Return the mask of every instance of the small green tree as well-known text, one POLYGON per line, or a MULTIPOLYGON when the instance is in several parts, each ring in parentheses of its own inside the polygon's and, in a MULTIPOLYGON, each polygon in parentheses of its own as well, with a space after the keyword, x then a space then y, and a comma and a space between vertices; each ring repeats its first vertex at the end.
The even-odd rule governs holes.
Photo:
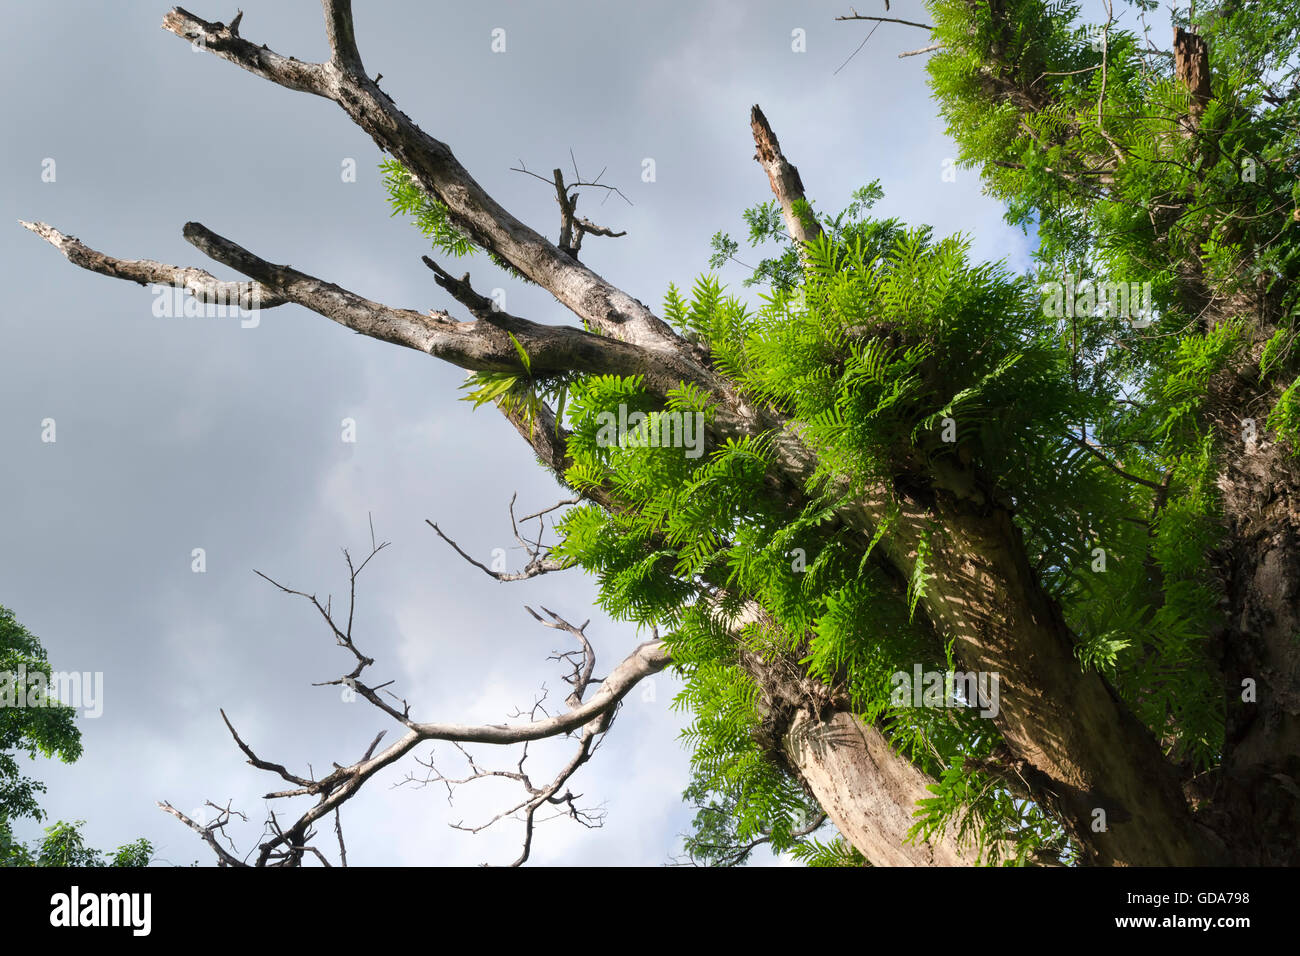
MULTIPOLYGON (((106 862, 104 854, 86 846, 81 830, 85 821, 70 823, 59 821, 45 829, 45 836, 29 846, 13 838, 12 821, 25 818, 40 821, 46 817, 36 797, 47 789, 44 784, 21 773, 17 756, 57 758, 69 764, 81 757, 82 747, 73 708, 57 701, 43 700, 39 706, 15 706, 6 699, 0 701, 0 866, 147 866, 154 852, 150 843, 142 838, 119 848, 106 862)), ((10 691, 30 674, 50 672, 48 659, 40 641, 17 621, 12 611, 0 605, 0 679, 10 691)))

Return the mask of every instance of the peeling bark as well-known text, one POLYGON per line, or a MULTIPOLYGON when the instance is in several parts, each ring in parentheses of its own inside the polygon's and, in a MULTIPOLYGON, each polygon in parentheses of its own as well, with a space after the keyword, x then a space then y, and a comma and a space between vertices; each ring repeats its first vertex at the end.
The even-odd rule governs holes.
POLYGON ((1201 116, 1211 96, 1211 78, 1207 45, 1203 37, 1175 26, 1174 41, 1175 74, 1177 81, 1189 92, 1189 126, 1193 129, 1199 126, 1201 116))
MULTIPOLYGON (((770 658, 742 649, 741 664, 760 689, 762 709, 767 715, 762 744, 772 757, 795 773, 842 834, 873 866, 977 866, 980 853, 972 840, 959 841, 952 826, 928 840, 908 839, 919 801, 934 796, 928 787, 937 782, 892 748, 882 731, 855 715, 833 689, 804 675, 794 656, 770 658)), ((752 600, 727 627, 737 635, 746 624, 771 618, 752 600)))
POLYGON ((974 866, 978 861, 974 847, 959 845, 951 828, 940 840, 909 842, 906 834, 916 821, 912 814, 918 800, 933 796, 926 788, 931 779, 893 750, 879 730, 847 712, 837 710, 824 718, 805 708, 797 713, 784 740, 789 759, 841 833, 875 866, 974 866))

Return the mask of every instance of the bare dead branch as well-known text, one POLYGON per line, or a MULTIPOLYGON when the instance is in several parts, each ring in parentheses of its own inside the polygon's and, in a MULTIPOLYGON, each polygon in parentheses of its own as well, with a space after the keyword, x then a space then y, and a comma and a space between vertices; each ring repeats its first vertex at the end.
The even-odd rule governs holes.
POLYGON ((625 375, 643 374, 651 391, 665 391, 694 376, 686 361, 570 327, 544 325, 499 311, 486 313, 480 322, 457 322, 444 312, 428 314, 386 306, 285 265, 274 265, 197 223, 186 223, 184 237, 210 257, 258 281, 251 283, 222 282, 203 270, 173 266, 146 260, 121 260, 98 253, 44 223, 23 224, 52 243, 75 264, 107 276, 145 283, 152 281, 179 284, 203 301, 264 308, 292 301, 362 334, 426 353, 467 370, 529 372, 536 377, 573 371, 625 375), (509 335, 513 335, 530 357, 530 368, 526 369, 509 335))
POLYGON ((562 562, 548 558, 538 558, 534 556, 525 567, 523 571, 517 572, 495 571, 478 561, 468 554, 452 539, 444 533, 436 523, 426 519, 426 523, 467 562, 481 570, 490 577, 501 582, 512 582, 529 579, 543 574, 565 569, 568 565, 562 562))
POLYGON ((521 517, 518 521, 528 521, 542 516, 563 507, 578 504, 582 499, 579 497, 564 499, 546 508, 534 513, 521 517))
MULTIPOLYGON (((548 619, 541 618, 531 607, 524 607, 532 617, 546 627, 567 632, 578 640, 581 646, 578 662, 573 662, 573 675, 564 677, 574 690, 565 701, 571 709, 581 705, 582 698, 591 682, 595 664, 595 653, 585 633, 589 620, 576 627, 554 612, 542 607, 548 619)), ((556 655, 552 659, 560 660, 570 655, 556 655)))
POLYGON ((354 76, 366 76, 356 41, 350 0, 324 0, 324 7, 328 40, 332 53, 332 63, 338 68, 354 76))
POLYGON ((281 765, 261 760, 241 738, 222 709, 220 714, 228 729, 237 744, 247 757, 250 764, 260 769, 275 773, 288 782, 294 783, 303 788, 312 788, 316 782, 296 776, 281 765))
POLYGON ((517 219, 490 197, 454 156, 448 146, 422 131, 358 66, 360 57, 354 58, 355 41, 347 4, 325 0, 326 17, 335 56, 329 63, 303 63, 237 37, 222 24, 205 21, 177 6, 164 17, 162 27, 247 70, 285 87, 332 99, 385 151, 402 162, 426 192, 447 207, 450 219, 479 245, 499 255, 522 274, 547 289, 590 326, 628 342, 670 351, 678 337, 641 302, 614 286, 517 219))
POLYGON ((261 283, 223 281, 201 269, 174 266, 150 260, 125 260, 106 255, 88 247, 74 236, 66 235, 43 222, 19 221, 21 225, 45 239, 74 264, 89 271, 115 278, 125 279, 143 285, 165 285, 184 289, 199 301, 209 304, 236 306, 242 309, 271 308, 289 301, 261 283))
POLYGON ((924 47, 909 51, 901 52, 897 55, 899 59, 918 55, 938 50, 942 48, 942 43, 933 43, 924 47))
POLYGON ((330 98, 333 78, 324 64, 304 62, 290 57, 284 57, 268 49, 265 45, 259 46, 239 37, 237 31, 218 23, 201 20, 179 6, 164 15, 163 28, 194 44, 201 44, 204 49, 224 59, 237 63, 253 73, 289 89, 330 98))
MULTIPOLYGON (((608 730, 613 716, 613 708, 584 727, 575 753, 547 784, 536 786, 524 767, 529 755, 527 743, 514 770, 484 769, 477 763, 472 754, 458 742, 453 745, 466 760, 470 773, 464 777, 452 778, 438 770, 432 758, 421 762, 430 772, 421 780, 408 775, 406 782, 422 786, 440 782, 446 787, 450 803, 456 787, 489 778, 505 778, 518 782, 527 794, 523 799, 480 824, 467 826, 461 821, 451 824, 453 828, 473 833, 481 832, 503 820, 523 813, 524 833, 521 855, 510 865, 519 867, 529 858, 536 823, 545 822, 537 814, 548 806, 562 806, 563 814, 587 827, 600 827, 603 823, 604 811, 581 808, 576 801, 581 797, 568 790, 559 793, 578 769, 590 759, 598 744, 598 738, 608 730)), ((569 660, 575 652, 581 658, 574 666, 574 676, 564 678, 575 688, 566 701, 572 709, 580 705, 582 695, 590 681, 596 657, 584 633, 588 622, 577 628, 559 615, 543 607, 547 619, 527 607, 528 612, 544 626, 569 633, 579 640, 582 650, 553 656, 557 660, 569 660)), ((544 693, 534 703, 530 716, 536 721, 539 710, 543 712, 544 693)))
POLYGON ((475 291, 470 283, 470 275, 467 271, 460 279, 454 277, 428 256, 421 256, 423 262, 435 275, 435 282, 469 310, 476 318, 486 321, 495 321, 497 310, 493 301, 475 291))
MULTIPOLYGON (((358 564, 343 550, 349 573, 349 602, 346 623, 336 621, 331 602, 281 584, 260 572, 256 572, 281 591, 304 598, 321 614, 336 642, 351 652, 358 664, 349 675, 325 684, 345 684, 407 729, 405 735, 376 755, 384 731, 373 739, 360 759, 348 765, 334 764, 334 769, 321 779, 295 774, 279 763, 262 759, 238 734, 223 709, 220 716, 250 764, 295 785, 290 789, 265 794, 266 800, 314 796, 317 801, 286 828, 272 811, 266 821, 267 838, 259 845, 254 865, 298 866, 308 854, 329 865, 320 850, 312 845, 314 822, 333 812, 341 862, 347 864, 338 808, 357 793, 368 779, 425 741, 447 740, 467 755, 474 775, 510 776, 526 785, 528 798, 500 817, 522 811, 525 824, 524 848, 515 865, 527 861, 538 812, 548 806, 564 808, 564 812, 585 825, 599 825, 598 816, 576 805, 577 796, 562 789, 575 771, 592 756, 598 738, 607 731, 619 702, 640 680, 665 668, 670 660, 668 649, 658 638, 640 645, 601 682, 589 701, 582 700, 592 682, 596 656, 585 634, 586 622, 579 628, 544 607, 545 620, 529 607, 528 612, 547 627, 568 633, 578 639, 580 651, 554 655, 553 660, 570 661, 574 672, 564 678, 573 689, 567 700, 569 711, 549 715, 539 697, 526 723, 477 726, 414 722, 404 701, 400 712, 380 698, 381 686, 368 686, 359 676, 374 661, 358 648, 353 637, 357 578, 388 542, 377 542, 371 525, 372 551, 358 564), (528 742, 567 735, 581 730, 578 751, 548 784, 536 788, 523 770, 528 742), (525 744, 525 751, 515 772, 482 771, 463 748, 464 743, 525 744)), ((226 807, 212 824, 201 825, 163 802, 158 805, 204 837, 223 865, 245 865, 217 842, 233 812, 226 807)))
POLYGON ((832 75, 838 75, 858 54, 866 45, 879 27, 880 23, 876 23, 872 28, 845 61, 833 71, 832 75))
MULTIPOLYGON (((583 179, 577 168, 572 149, 570 149, 570 156, 574 166, 574 179, 568 183, 567 188, 579 189, 584 188, 596 188, 606 191, 606 199, 611 195, 617 195, 630 206, 635 205, 619 188, 613 185, 600 182, 606 170, 604 170, 592 180, 583 179)), ((511 167, 511 171, 519 172, 530 176, 551 185, 555 180, 554 173, 550 179, 527 168, 521 159, 520 165, 516 167, 511 167)))
POLYGON ((796 203, 805 202, 804 187, 796 167, 787 160, 781 151, 779 143, 767 119, 758 105, 754 105, 751 110, 751 127, 756 147, 755 158, 767 173, 771 189, 781 206, 788 234, 802 246, 821 235, 821 228, 812 216, 801 216, 795 207, 796 203))
POLYGON ((622 237, 627 235, 626 231, 614 231, 605 227, 600 227, 584 217, 576 217, 574 221, 578 236, 578 240, 575 246, 575 251, 581 242, 581 236, 587 234, 609 237, 622 237))
POLYGON ((858 14, 851 6, 851 15, 835 16, 835 21, 851 21, 855 20, 870 21, 889 23, 894 23, 916 27, 929 30, 934 30, 933 26, 928 24, 895 18, 862 15, 858 14))
POLYGON ((514 505, 517 495, 512 497, 509 507, 512 529, 517 540, 529 558, 522 571, 512 572, 490 568, 469 555, 434 522, 426 518, 426 523, 461 557, 470 564, 494 579, 503 582, 512 582, 530 579, 544 574, 567 569, 570 563, 549 557, 551 548, 541 542, 544 531, 542 516, 568 504, 574 504, 579 498, 562 501, 522 519, 517 520, 514 514, 514 505), (534 540, 525 539, 519 532, 518 521, 538 519, 538 537, 534 540))
POLYGON ((631 205, 631 201, 616 187, 599 182, 600 176, 594 181, 582 181, 571 149, 570 154, 574 164, 575 181, 565 184, 562 169, 554 169, 550 180, 528 169, 521 160, 519 167, 512 167, 512 171, 523 173, 553 186, 561 213, 561 224, 558 245, 561 250, 576 260, 584 237, 588 234, 612 237, 626 236, 626 231, 618 232, 596 225, 586 218, 577 216, 576 207, 579 196, 578 190, 582 188, 601 188, 617 194, 631 205))
POLYGON ((213 823, 205 825, 198 823, 166 801, 156 804, 159 808, 173 816, 200 835, 216 855, 221 866, 242 867, 247 865, 219 843, 217 838, 232 814, 244 815, 226 808, 221 813, 213 823))

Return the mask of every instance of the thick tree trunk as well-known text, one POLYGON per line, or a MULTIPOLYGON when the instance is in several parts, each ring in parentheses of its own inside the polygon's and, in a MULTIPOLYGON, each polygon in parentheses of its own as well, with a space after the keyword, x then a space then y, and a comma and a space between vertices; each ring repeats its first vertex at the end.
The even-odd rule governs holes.
POLYGON ((1251 419, 1249 409, 1269 408, 1276 397, 1234 368, 1217 377, 1218 394, 1211 410, 1222 444, 1218 482, 1226 530, 1225 545, 1216 557, 1224 594, 1224 626, 1217 632, 1226 708, 1225 744, 1222 766, 1207 793, 1206 821, 1232 837, 1235 859, 1245 865, 1300 865, 1300 460, 1288 445, 1269 441, 1262 424, 1251 419))
POLYGON ((933 780, 896 752, 878 729, 846 711, 834 711, 824 716, 805 706, 796 712, 783 742, 789 761, 841 833, 875 866, 968 866, 978 863, 976 848, 969 843, 960 846, 952 829, 929 841, 908 841, 908 831, 916 822, 914 811, 918 800, 933 796, 926 786, 933 780))
MULTIPOLYGON (((1245 290, 1224 302, 1205 284, 1200 262, 1192 262, 1178 293, 1206 329, 1244 318, 1253 334, 1246 361, 1235 364, 1212 379, 1203 419, 1216 436, 1219 456, 1218 486, 1226 535, 1215 564, 1223 592, 1224 623, 1216 631, 1225 702, 1224 750, 1218 771, 1198 786, 1203 808, 1199 817, 1230 841, 1234 861, 1247 865, 1300 865, 1300 459, 1288 444, 1270 441, 1263 421, 1255 418, 1275 403, 1279 389, 1260 379, 1259 362, 1265 343, 1277 328, 1282 288, 1245 290)), ((1200 119, 1211 96, 1209 48, 1202 37, 1176 29, 1174 45, 1176 77, 1190 95, 1185 127, 1188 135, 1200 130, 1200 119)))
MULTIPOLYGON (((951 826, 927 840, 908 839, 919 801, 934 795, 928 788, 936 781, 891 747, 882 731, 853 714, 835 692, 820 681, 808 678, 793 657, 768 658, 742 649, 741 662, 759 688, 766 718, 762 743, 772 757, 794 772, 845 838, 874 866, 971 866, 980 863, 979 849, 971 839, 961 842, 951 826)), ((737 618, 726 623, 741 647, 740 629, 748 623, 771 618, 751 600, 737 618)))
MULTIPOLYGON (((1073 653, 1074 638, 1055 603, 1048 598, 1029 565, 1021 535, 993 489, 968 468, 944 466, 943 470, 895 481, 895 491, 905 499, 881 545, 891 564, 909 581, 926 535, 929 539, 931 579, 920 601, 937 632, 953 640, 963 668, 998 676, 1002 697, 996 725, 1037 795, 1060 812, 1061 821, 1092 862, 1101 864, 1190 865, 1219 861, 1221 850, 1194 822, 1176 776, 1154 738, 1096 672, 1084 673, 1073 653)), ((764 115, 755 108, 751 119, 760 161, 782 208, 789 234, 807 239, 811 235, 793 209, 802 197, 802 180, 785 157, 764 115)), ((882 490, 875 498, 863 499, 847 520, 869 540, 898 500, 882 490)), ((818 777, 827 782, 845 779, 843 761, 815 753, 808 757, 810 764, 827 760, 818 777)))
MULTIPOLYGON (((1300 461, 1291 449, 1269 442, 1262 418, 1277 398, 1276 389, 1259 382, 1258 361, 1263 343, 1277 327, 1278 315, 1268 305, 1283 293, 1275 287, 1268 296, 1239 295, 1229 302, 1218 301, 1206 287, 1201 261, 1185 261, 1173 296, 1183 310, 1199 318, 1202 330, 1242 317, 1252 324, 1255 338, 1249 362, 1218 375, 1211 384, 1209 407, 1201 421, 1215 433, 1225 542, 1214 558, 1224 594, 1222 625, 1213 633, 1222 672, 1226 709, 1225 742, 1221 766, 1184 784, 1197 806, 1195 820, 1216 832, 1230 849, 1230 859, 1241 864, 1300 864, 1300 505, 1300 461)), ((1204 38, 1178 27, 1173 37, 1174 76, 1187 93, 1187 112, 1179 124, 1181 139, 1205 135, 1200 122, 1212 95, 1210 50, 1204 38)), ((1041 70, 1022 71, 995 42, 988 49, 967 51, 984 60, 986 73, 1001 79, 985 87, 989 98, 1015 105, 1027 117, 1054 105, 1038 80, 1041 70)), ((1107 156, 1089 153, 1083 143, 1068 144, 1084 169, 1102 169, 1111 161, 1107 156)), ((1170 213, 1151 222, 1158 235, 1176 217, 1170 213)), ((1059 188, 1068 196, 1078 182, 1063 177, 1059 188)), ((996 5, 990 10, 1012 30, 1005 11, 996 5)), ((1094 185, 1109 190, 1112 181, 1101 175, 1094 185)))

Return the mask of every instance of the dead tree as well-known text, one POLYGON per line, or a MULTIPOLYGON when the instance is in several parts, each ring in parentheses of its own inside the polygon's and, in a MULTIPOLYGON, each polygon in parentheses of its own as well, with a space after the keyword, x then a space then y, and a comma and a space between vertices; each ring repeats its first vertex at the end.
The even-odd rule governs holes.
MULTIPOLYGON (((649 391, 661 395, 685 382, 702 390, 716 407, 708 442, 772 433, 774 454, 767 478, 773 494, 798 508, 817 460, 794 420, 746 400, 723 375, 638 299, 607 281, 579 259, 573 207, 561 198, 561 243, 551 242, 497 203, 458 161, 449 146, 422 130, 378 86, 362 64, 349 0, 322 0, 331 55, 325 62, 298 61, 240 36, 232 27, 174 8, 163 20, 165 30, 275 84, 334 101, 385 153, 397 159, 469 239, 557 297, 584 328, 545 325, 489 307, 468 281, 438 271, 439 284, 474 317, 461 322, 446 312, 397 308, 376 302, 289 266, 275 264, 194 222, 182 233, 199 251, 247 280, 228 284, 201 270, 108 257, 41 223, 28 224, 76 264, 100 273, 139 282, 181 283, 202 302, 229 292, 257 296, 265 309, 293 302, 354 330, 471 370, 541 375, 581 373, 641 375, 649 391), (526 369, 512 337, 532 360, 526 369)), ((1007 690, 996 724, 1010 751, 1008 766, 1034 800, 1053 809, 1090 863, 1162 865, 1217 861, 1220 847, 1192 818, 1174 771, 1153 738, 1097 673, 1081 671, 1073 655, 1074 638, 1056 605, 1038 583, 1009 509, 978 472, 961 464, 923 465, 906 487, 926 490, 912 496, 882 482, 837 508, 836 521, 866 544, 881 530, 872 558, 886 564, 902 583, 912 579, 924 528, 934 525, 927 568, 934 577, 917 609, 934 629, 950 637, 965 668, 999 673, 1007 690), (1104 808, 1112 825, 1098 834, 1089 826, 1096 808, 1104 808)), ((796 771, 841 832, 868 860, 898 864, 971 863, 974 852, 944 837, 928 844, 903 841, 928 779, 847 707, 809 698, 806 683, 769 675, 761 694, 789 719, 781 732, 801 758, 796 771)), ((333 811, 374 773, 428 739, 507 744, 589 726, 639 678, 667 664, 663 646, 653 641, 633 651, 587 703, 560 715, 517 727, 474 728, 417 722, 373 693, 372 703, 407 728, 401 740, 317 782, 282 774, 299 791, 321 795, 316 807, 264 843, 265 860, 298 856, 307 827, 333 811)), ((790 218, 802 186, 757 107, 751 116, 759 155, 794 238, 804 234, 805 224, 790 218)), ((544 464, 562 475, 568 459, 565 430, 557 427, 555 410, 543 405, 533 417, 502 408, 544 464)), ((620 506, 613 489, 597 487, 583 493, 606 508, 620 506)))

